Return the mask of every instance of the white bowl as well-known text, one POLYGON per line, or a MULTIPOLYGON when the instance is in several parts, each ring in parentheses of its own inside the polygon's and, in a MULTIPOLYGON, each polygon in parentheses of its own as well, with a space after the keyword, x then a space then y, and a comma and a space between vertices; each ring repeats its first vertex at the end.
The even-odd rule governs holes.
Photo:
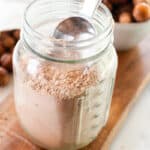
POLYGON ((134 47, 140 42, 148 35, 150 34, 150 20, 145 22, 139 23, 133 23, 125 24, 119 23, 115 23, 114 38, 115 38, 114 41, 115 46, 117 50, 126 50, 130 49, 134 47))

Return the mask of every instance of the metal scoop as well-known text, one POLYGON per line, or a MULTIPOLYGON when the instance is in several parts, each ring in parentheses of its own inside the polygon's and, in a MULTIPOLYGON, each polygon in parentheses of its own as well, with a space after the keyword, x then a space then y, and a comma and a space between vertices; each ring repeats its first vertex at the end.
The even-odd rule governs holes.
POLYGON ((85 0, 83 7, 83 8, 80 13, 82 15, 80 16, 70 17, 66 19, 59 23, 59 24, 56 28, 53 35, 56 39, 62 39, 66 41, 79 41, 88 39, 92 37, 96 34, 95 28, 93 26, 89 21, 87 18, 91 18, 93 16, 94 12, 97 8, 100 1, 101 0, 85 0))

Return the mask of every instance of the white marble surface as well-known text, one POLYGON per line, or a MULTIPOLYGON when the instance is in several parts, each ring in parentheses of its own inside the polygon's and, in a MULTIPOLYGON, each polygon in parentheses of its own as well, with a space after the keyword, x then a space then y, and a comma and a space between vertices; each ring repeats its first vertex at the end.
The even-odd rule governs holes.
MULTIPOLYGON (((110 150, 150 150, 150 128, 149 130, 150 124, 150 83, 145 89, 139 98, 131 113, 129 115, 121 130, 112 144, 110 150)), ((23 11, 26 5, 24 3, 25 0, 0 0, 0 30, 3 29, 11 28, 16 27, 20 27, 20 24, 22 19, 23 11)), ((0 88, 0 100, 2 100, 11 90, 13 86, 12 81, 11 82, 8 86, 4 88, 0 88)), ((25 2, 29 1, 31 0, 28 0, 25 2)))
POLYGON ((132 110, 129 114, 126 121, 121 129, 121 130, 113 142, 110 150, 150 150, 150 84, 149 84, 142 93, 139 97, 137 102, 132 110))

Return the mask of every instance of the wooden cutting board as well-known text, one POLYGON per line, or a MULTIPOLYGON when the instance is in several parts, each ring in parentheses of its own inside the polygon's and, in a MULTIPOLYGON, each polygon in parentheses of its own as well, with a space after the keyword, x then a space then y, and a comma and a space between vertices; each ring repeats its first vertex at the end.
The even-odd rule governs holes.
MULTIPOLYGON (((95 141, 81 150, 109 150, 109 146, 121 125, 125 119, 129 111, 133 105, 136 101, 137 97, 146 85, 150 79, 150 37, 142 43, 139 47, 127 52, 118 52, 119 58, 119 66, 115 88, 112 103, 109 120, 107 124, 101 132, 95 141)), ((10 94, 4 102, 0 107, 0 150, 42 150, 30 142, 25 134, 19 125, 15 112, 13 101, 13 96, 10 94)))

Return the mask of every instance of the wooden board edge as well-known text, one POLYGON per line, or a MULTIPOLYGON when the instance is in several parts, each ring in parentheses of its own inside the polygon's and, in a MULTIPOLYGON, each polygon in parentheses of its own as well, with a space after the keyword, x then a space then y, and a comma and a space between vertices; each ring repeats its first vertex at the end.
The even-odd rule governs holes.
POLYGON ((134 96, 134 98, 128 105, 120 117, 118 122, 115 126, 111 131, 109 135, 111 136, 108 136, 107 140, 105 140, 104 144, 101 150, 109 150, 112 142, 113 142, 113 140, 117 134, 119 130, 120 130, 123 125, 123 124, 127 118, 131 109, 137 101, 139 97, 141 94, 141 93, 146 87, 150 82, 150 73, 141 84, 141 85, 138 89, 134 96))

